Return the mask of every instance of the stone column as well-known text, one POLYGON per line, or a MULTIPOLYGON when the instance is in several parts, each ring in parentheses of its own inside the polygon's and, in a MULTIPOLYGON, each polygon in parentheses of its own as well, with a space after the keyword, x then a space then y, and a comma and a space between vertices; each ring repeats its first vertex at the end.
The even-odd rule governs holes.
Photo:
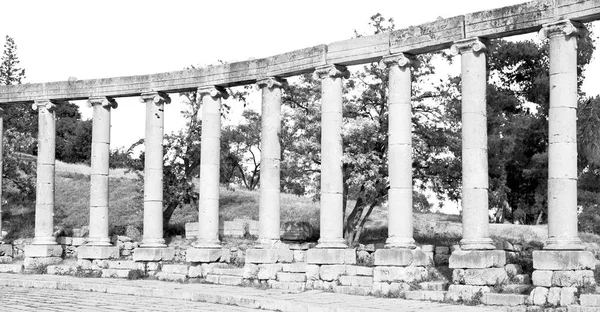
POLYGON ((172 259, 171 253, 166 250, 166 245, 163 236, 163 149, 164 127, 164 105, 171 102, 170 97, 165 93, 153 91, 142 93, 140 99, 142 103, 146 103, 145 155, 144 168, 144 220, 143 239, 139 248, 134 251, 134 260, 139 261, 152 261, 172 259))
POLYGON ((388 67, 389 73, 389 94, 388 98, 389 106, 389 153, 388 151, 390 189, 388 193, 388 238, 385 243, 387 248, 416 248, 413 236, 412 165, 412 131, 411 96, 411 67, 414 63, 414 57, 402 53, 384 58, 381 63, 388 67))
MULTIPOLYGON (((58 262, 62 253, 62 248, 57 243, 53 235, 54 229, 53 219, 54 215, 55 166, 55 151, 56 129, 55 104, 49 100, 45 99, 35 101, 32 107, 34 110, 38 110, 38 144, 37 167, 36 192, 35 225, 34 238, 31 244, 25 247, 25 258, 53 258, 54 262, 58 262)), ((27 262, 26 266, 35 264, 27 262)))
POLYGON ((109 195, 109 170, 110 142, 111 110, 117 107, 117 103, 114 99, 105 97, 93 97, 88 100, 88 106, 93 108, 93 120, 91 162, 90 191, 90 211, 89 238, 86 246, 79 247, 77 254, 79 259, 99 259, 118 258, 119 254, 119 250, 110 243, 109 232, 109 217, 108 213, 109 195))
POLYGON ((549 70, 550 98, 549 117, 548 178, 548 238, 545 249, 556 249, 583 250, 582 242, 578 236, 577 219, 577 130, 576 126, 578 97, 577 88, 577 38, 581 32, 580 26, 568 21, 561 21, 557 23, 545 25, 540 33, 541 37, 549 38, 549 70))
MULTIPOLYGON (((4 109, 0 108, 0 199, 1 199, 2 195, 2 184, 3 164, 3 125, 4 109)), ((2 228, 2 205, 1 200, 0 201, 0 245, 4 243, 3 241, 2 228)))
POLYGON ((462 250, 477 250, 496 249, 489 237, 488 186, 487 129, 486 100, 487 75, 486 70, 486 43, 477 37, 456 42, 451 49, 455 55, 461 54, 462 90, 462 185, 462 209, 463 237, 460 243, 462 250))
POLYGON ((280 161, 281 155, 280 142, 282 89, 287 82, 283 79, 271 77, 257 81, 256 88, 262 90, 261 133, 260 196, 259 223, 259 236, 258 243, 266 248, 272 246, 280 240, 280 161))
POLYGON ((349 78, 349 72, 345 66, 327 65, 315 69, 314 78, 322 80, 321 100, 322 104, 321 159, 321 187, 320 210, 320 237, 317 248, 347 248, 343 235, 343 183, 342 160, 343 150, 341 130, 342 126, 342 78, 349 78))
POLYGON ((198 238, 192 249, 209 249, 218 250, 218 252, 201 252, 193 254, 193 258, 188 252, 188 261, 192 261, 211 262, 213 256, 219 252, 221 247, 219 237, 219 191, 220 169, 220 147, 221 115, 220 111, 221 105, 221 100, 229 97, 225 89, 220 87, 199 88, 198 92, 202 100, 202 127, 201 150, 200 180, 199 193, 199 230, 198 238), (200 261, 204 259, 208 261, 200 261), (208 258, 203 257, 207 255, 208 258))

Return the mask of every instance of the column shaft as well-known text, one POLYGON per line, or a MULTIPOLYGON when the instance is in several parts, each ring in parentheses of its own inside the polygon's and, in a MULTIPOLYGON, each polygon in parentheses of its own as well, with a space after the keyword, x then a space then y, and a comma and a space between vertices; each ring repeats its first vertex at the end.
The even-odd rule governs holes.
POLYGON ((495 249, 493 243, 489 236, 488 203, 488 176, 487 135, 486 94, 487 81, 485 44, 477 38, 459 41, 452 48, 453 52, 461 54, 462 90, 462 185, 462 209, 463 237, 461 241, 461 248, 466 250, 473 249, 495 249))
POLYGON ((55 105, 48 100, 39 100, 33 104, 34 109, 38 110, 39 125, 38 126, 38 145, 37 168, 36 195, 35 228, 35 233, 32 245, 55 245, 56 241, 53 235, 54 198, 55 182, 55 148, 56 132, 55 105))
POLYGON ((388 195, 388 238, 385 245, 390 248, 416 248, 415 242, 413 238, 413 225, 412 174, 412 137, 411 132, 412 128, 411 101, 411 67, 413 60, 403 54, 383 58, 382 62, 389 68, 389 158, 389 171, 390 189, 388 195))
MULTIPOLYGON (((3 133, 4 135, 3 126, 4 111, 1 107, 0 110, 0 199, 2 198, 2 188, 3 182, 2 184, 3 164, 3 133)), ((2 237, 3 237, 2 232, 2 204, 1 199, 0 202, 0 243, 1 245, 3 240, 2 237)))
POLYGON ((202 126, 201 153, 199 201, 199 226, 198 239, 194 247, 203 248, 220 248, 219 231, 219 193, 220 171, 220 138, 221 118, 220 114, 221 98, 227 98, 226 90, 219 88, 212 87, 207 89, 202 89, 198 91, 202 99, 202 126))
POLYGON ((279 137, 281 129, 281 106, 282 88, 285 80, 274 78, 268 78, 257 82, 257 87, 262 89, 261 132, 260 195, 259 224, 259 244, 265 247, 271 246, 276 242, 280 240, 280 161, 281 153, 279 137))
POLYGON ((143 239, 140 247, 165 247, 165 241, 163 237, 163 150, 164 124, 164 104, 171 102, 167 94, 156 92, 149 92, 141 94, 141 100, 146 103, 145 153, 144 172, 144 220, 143 239))
POLYGON ((342 127, 342 78, 346 78, 350 75, 344 66, 327 65, 316 69, 314 75, 322 80, 321 100, 322 104, 321 133, 321 185, 320 218, 320 236, 318 248, 347 248, 346 242, 343 237, 343 224, 344 220, 343 209, 343 176, 342 165, 343 147, 341 131, 342 127))
POLYGON ((577 93, 577 38, 580 31, 577 26, 569 21, 561 21, 553 24, 545 25, 541 32, 543 36, 549 38, 549 63, 550 104, 549 111, 548 184, 548 240, 544 249, 559 249, 580 250, 584 248, 578 236, 577 221, 577 132, 576 123, 578 94, 577 93))
POLYGON ((91 162, 90 195, 90 208, 89 239, 87 245, 98 246, 110 246, 108 213, 109 195, 109 168, 110 146, 110 126, 111 108, 116 107, 114 100, 103 97, 92 98, 88 101, 89 105, 93 107, 93 118, 91 162))

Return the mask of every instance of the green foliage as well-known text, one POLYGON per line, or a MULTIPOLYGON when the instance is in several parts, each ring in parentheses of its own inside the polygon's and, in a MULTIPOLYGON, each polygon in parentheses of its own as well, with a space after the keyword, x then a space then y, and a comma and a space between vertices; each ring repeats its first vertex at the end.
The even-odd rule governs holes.
POLYGON ((6 35, 3 54, 0 60, 0 85, 9 85, 20 84, 25 77, 25 70, 19 67, 20 62, 16 53, 17 47, 12 37, 6 35))
POLYGON ((237 125, 225 127, 221 133, 221 174, 220 181, 223 183, 240 182, 249 190, 253 190, 258 186, 260 179, 260 158, 261 126, 261 118, 260 114, 252 110, 244 110, 242 114, 242 121, 237 125))

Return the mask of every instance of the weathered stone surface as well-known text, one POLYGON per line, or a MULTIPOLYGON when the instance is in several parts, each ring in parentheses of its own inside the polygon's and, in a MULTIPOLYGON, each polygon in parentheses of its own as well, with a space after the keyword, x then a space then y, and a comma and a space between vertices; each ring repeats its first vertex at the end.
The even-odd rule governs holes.
POLYGON ((87 238, 83 237, 73 237, 71 243, 74 246, 81 246, 87 243, 87 238))
POLYGON ((191 247, 186 250, 186 262, 194 262, 207 263, 218 262, 225 258, 229 258, 228 253, 231 252, 227 249, 208 249, 191 247))
POLYGON ((237 276, 221 275, 219 279, 219 284, 228 285, 241 285, 243 280, 241 276, 237 276))
POLYGON ((23 264, 25 268, 25 270, 30 270, 40 266, 56 265, 62 262, 62 258, 58 257, 41 257, 39 258, 25 258, 23 264))
POLYGON ((258 279, 265 280, 275 280, 277 277, 277 273, 283 270, 282 264, 262 264, 260 265, 259 266, 259 271, 257 275, 258 279))
POLYGON ((189 267, 186 265, 167 264, 163 264, 161 270, 161 272, 174 274, 178 274, 186 276, 188 273, 189 267))
POLYGON ((511 279, 511 282, 515 284, 531 284, 531 280, 528 274, 518 274, 511 279))
POLYGON ((131 270, 119 269, 102 269, 102 277, 107 278, 111 278, 115 277, 120 278, 127 278, 131 270))
POLYGON ((320 279, 324 281, 335 281, 339 279, 339 277, 346 274, 346 266, 344 265, 324 265, 320 266, 320 279))
POLYGON ((357 295, 366 296, 370 294, 371 294, 372 288, 372 287, 346 286, 337 286, 333 288, 334 292, 344 294, 357 295))
POLYGON ((102 260, 96 259, 97 260, 92 260, 92 270, 97 270, 101 269, 108 268, 109 264, 110 261, 106 260, 102 260))
POLYGON ((83 259, 79 259, 77 262, 77 266, 82 270, 91 270, 92 268, 92 261, 90 260, 83 259))
POLYGON ((548 287, 552 286, 552 279, 553 271, 543 270, 535 270, 532 274, 532 279, 533 285, 541 287, 548 287))
POLYGON ((575 271, 554 271, 551 279, 552 286, 565 287, 577 287, 589 285, 595 285, 594 272, 590 270, 579 270, 575 271))
POLYGON ((13 255, 13 246, 9 244, 0 244, 0 256, 7 256, 12 257, 13 255))
POLYGON ((434 252, 436 246, 432 245, 421 245, 420 249, 424 252, 434 252))
POLYGON ((576 298, 577 288, 573 287, 564 287, 560 288, 560 305, 564 306, 568 306, 572 304, 576 303, 576 298))
POLYGON ((306 290, 308 286, 304 283, 300 282, 284 282, 269 280, 269 284, 268 284, 271 288, 278 289, 293 291, 297 292, 306 290))
POLYGON ((11 256, 0 256, 0 264, 5 263, 9 263, 13 262, 13 257, 11 256))
POLYGON ((381 282, 403 282, 407 283, 420 282, 428 277, 428 272, 426 268, 422 267, 398 267, 382 266, 374 268, 374 274, 373 272, 374 281, 381 282))
POLYGON ((71 275, 77 272, 77 266, 75 265, 49 265, 46 269, 46 273, 52 275, 71 275))
POLYGON ((373 285, 373 277, 365 276, 340 276, 339 279, 341 285, 348 286, 370 287, 374 286, 373 285))
POLYGON ((320 276, 320 266, 316 265, 307 265, 306 268, 306 272, 307 280, 311 281, 312 280, 319 280, 320 276))
POLYGON ((119 258, 119 248, 111 246, 80 246, 77 250, 78 259, 115 259, 119 258))
POLYGON ((472 300, 475 295, 479 293, 484 294, 490 292, 490 287, 486 286, 459 285, 450 285, 446 294, 446 298, 453 301, 457 301, 461 300, 466 301, 472 300))
POLYGON ((550 287, 548 291, 547 299, 547 303, 554 306, 558 305, 560 301, 560 297, 561 289, 560 287, 550 287))
POLYGON ((25 257, 61 257, 63 250, 60 245, 27 245, 24 247, 25 257))
POLYGON ((515 294, 493 293, 485 293, 482 297, 482 303, 488 305, 511 306, 525 305, 528 295, 515 294))
POLYGON ((120 261, 108 261, 107 264, 107 268, 112 269, 117 269, 136 270, 144 270, 144 264, 142 263, 138 263, 134 261, 130 260, 122 260, 120 261))
POLYGON ((306 274, 304 273, 296 273, 282 272, 278 272, 277 275, 277 280, 281 282, 305 282, 306 280, 306 274))
POLYGON ((426 254, 422 251, 418 249, 377 249, 374 254, 374 264, 377 266, 428 266, 432 264, 426 254))
POLYGON ((305 262, 306 258, 306 255, 307 251, 303 250, 292 250, 293 252, 294 262, 305 262))
POLYGON ((463 269, 454 269, 452 275, 452 283, 457 284, 464 284, 464 276, 465 270, 463 269))
POLYGON ((408 291, 404 292, 405 298, 411 300, 419 300, 440 301, 444 301, 446 297, 446 291, 417 290, 419 291, 408 291))
POLYGON ((211 271, 212 274, 221 275, 240 276, 243 276, 244 270, 243 268, 232 268, 224 267, 222 268, 213 268, 212 273, 211 271))
MULTIPOLYGON (((195 266, 190 266, 188 270, 187 275, 190 278, 201 278, 203 275, 203 270, 201 265, 197 265, 195 266)), ((251 278, 255 278, 255 276, 253 277, 248 277, 251 278)))
POLYGON ((159 272, 155 275, 157 279, 167 281, 171 281, 182 282, 186 281, 187 277, 187 272, 186 274, 182 274, 166 272, 159 272))
POLYGON ((600 307, 600 294, 581 294, 579 298, 580 304, 581 306, 588 307, 600 307))
POLYGON ((281 239, 287 241, 305 241, 311 239, 314 235, 314 228, 308 222, 302 221, 289 221, 284 223, 283 228, 283 232, 281 235, 281 239))
POLYGON ((504 283, 508 281, 508 276, 506 272, 503 268, 488 268, 486 269, 465 269, 464 276, 464 283, 468 285, 499 285, 504 283))
POLYGON ((135 249, 133 255, 133 261, 172 261, 175 255, 174 248, 169 247, 157 248, 140 247, 135 249))
POLYGON ((463 17, 459 16, 440 20, 420 25, 394 31, 390 34, 390 53, 396 53, 403 52, 420 53, 431 52, 439 49, 448 48, 454 41, 463 39, 463 17))
POLYGON ((535 270, 553 270, 557 271, 566 270, 579 270, 594 269, 596 262, 594 255, 588 251, 553 250, 535 250, 533 253, 533 265, 535 270))
POLYGON ((419 286, 421 290, 430 291, 445 291, 447 288, 447 282, 443 281, 436 281, 432 282, 423 282, 419 283, 419 286))
POLYGON ((315 248, 307 251, 307 263, 310 264, 356 264, 356 249, 325 249, 315 248))
POLYGON ((72 237, 61 236, 57 238, 57 243, 63 245, 72 245, 72 237))
POLYGON ((146 262, 145 264, 147 272, 148 271, 157 271, 161 269, 162 268, 162 264, 159 262, 146 262))
POLYGON ((347 265, 346 268, 346 274, 352 276, 356 275, 363 276, 373 276, 373 267, 367 267, 355 265, 347 265))
POLYGON ((509 276, 513 277, 517 275, 522 274, 523 271, 521 266, 516 264, 506 264, 504 268, 509 276))
POLYGON ((23 264, 18 263, 15 263, 11 264, 0 264, 0 273, 11 273, 18 274, 22 273, 23 269, 24 269, 23 264))
POLYGON ((283 264, 282 268, 284 272, 301 273, 306 273, 307 268, 307 264, 302 262, 297 262, 295 263, 283 264))
POLYGON ((528 300, 535 305, 541 305, 539 306, 546 304, 548 295, 549 289, 545 287, 537 287, 533 289, 533 290, 530 294, 528 300))
POLYGON ((258 264, 265 263, 276 263, 280 262, 283 263, 288 263, 293 261, 294 255, 293 251, 288 249, 247 249, 245 257, 245 263, 254 263, 258 264))
POLYGON ((469 251, 457 250, 450 256, 449 263, 449 267, 454 269, 467 268, 502 268, 506 263, 506 252, 502 250, 473 250, 469 251))

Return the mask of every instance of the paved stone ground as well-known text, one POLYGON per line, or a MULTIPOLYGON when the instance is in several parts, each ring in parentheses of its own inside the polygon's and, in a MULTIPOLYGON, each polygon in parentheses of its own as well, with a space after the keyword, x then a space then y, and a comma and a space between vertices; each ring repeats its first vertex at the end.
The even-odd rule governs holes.
POLYGON ((270 289, 265 290, 253 288, 207 284, 183 284, 150 280, 133 280, 93 278, 79 278, 67 276, 0 274, 0 311, 4 311, 8 304, 21 304, 22 308, 7 309, 6 311, 53 311, 50 305, 48 309, 37 305, 55 302, 65 305, 56 311, 74 311, 78 310, 93 311, 107 310, 122 311, 187 311, 193 308, 198 311, 249 311, 255 309, 301 312, 316 312, 325 311, 329 312, 348 311, 356 312, 379 311, 422 311, 445 312, 500 311, 507 309, 503 307, 469 306, 445 304, 432 302, 347 295, 320 291, 292 292, 270 289), (21 301, 11 298, 13 294, 18 297, 26 297, 29 292, 37 299, 30 301, 21 301), (221 304, 220 310, 218 306, 201 306, 199 302, 221 304), (104 306, 97 308, 95 304, 114 304, 111 308, 104 306), (89 305, 84 308, 81 303, 89 305))

